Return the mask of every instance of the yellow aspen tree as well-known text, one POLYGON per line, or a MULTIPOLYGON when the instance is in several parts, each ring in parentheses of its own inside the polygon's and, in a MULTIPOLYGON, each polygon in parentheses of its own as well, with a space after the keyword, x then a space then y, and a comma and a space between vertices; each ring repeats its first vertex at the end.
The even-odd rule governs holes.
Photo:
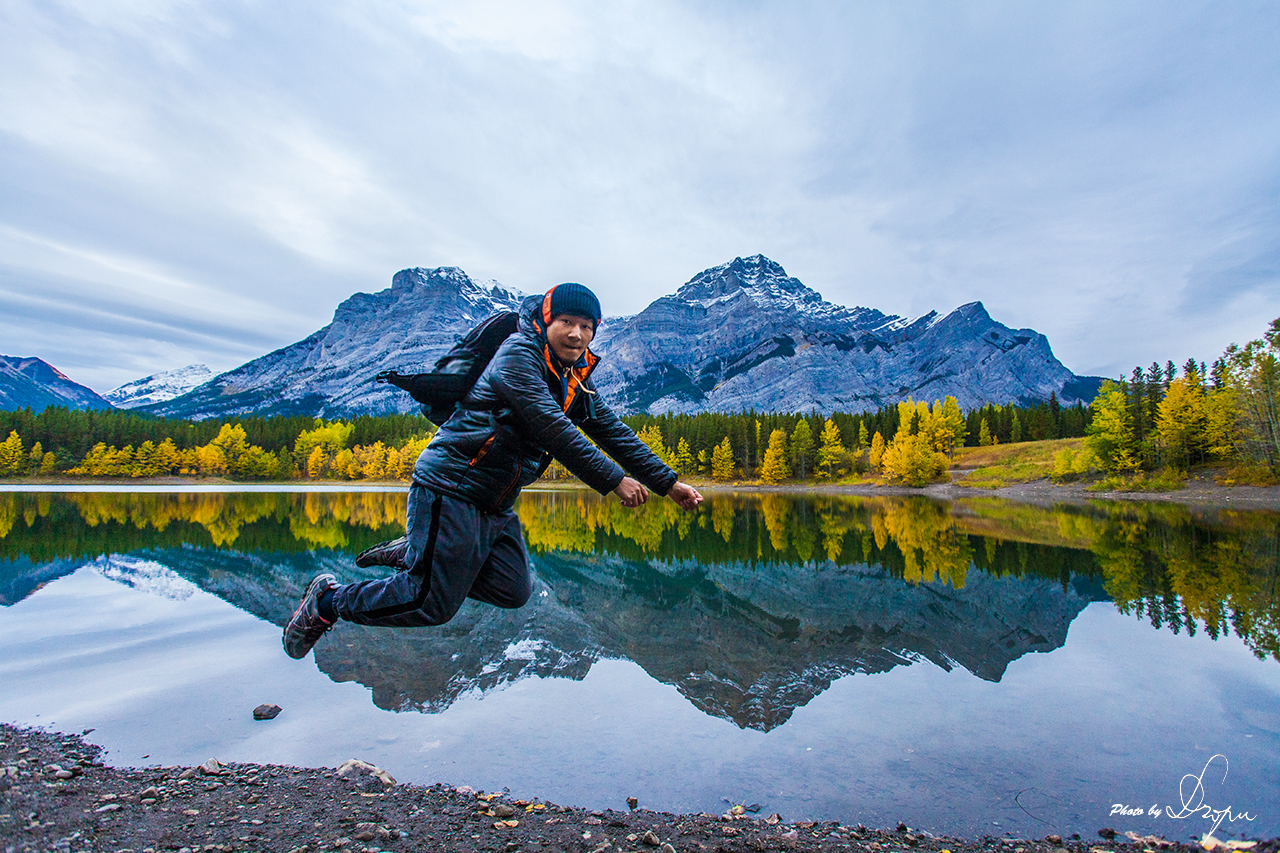
POLYGON ((37 473, 44 454, 44 450, 40 441, 36 441, 27 457, 26 471, 23 473, 32 474, 37 473))
POLYGON ((1189 467, 1192 456, 1203 449, 1205 428, 1204 392, 1193 376, 1172 380, 1157 408, 1156 428, 1167 458, 1172 465, 1183 470, 1189 467))
POLYGON ((182 465, 182 457, 171 438, 166 438, 156 447, 155 456, 155 462, 158 473, 168 475, 180 473, 182 465))
POLYGON ((868 430, 865 421, 860 420, 857 441, 858 450, 869 445, 869 439, 868 430))
POLYGON ((763 481, 769 484, 777 484, 788 478, 791 473, 790 467, 787 461, 787 437, 786 432, 780 429, 774 429, 770 435, 768 445, 761 468, 760 477, 763 481))
POLYGON ((1088 428, 1085 443, 1108 473, 1123 473, 1137 470, 1138 465, 1133 446, 1132 422, 1125 393, 1116 383, 1105 381, 1092 404, 1093 418, 1088 428))
POLYGON ((132 477, 152 477, 160 472, 155 458, 156 448, 153 442, 148 439, 141 444, 136 453, 130 473, 132 477))
POLYGON ((695 463, 690 446, 685 438, 681 437, 678 442, 677 449, 674 455, 672 467, 681 475, 687 475, 695 472, 695 463))
POLYGON ((877 430, 872 438, 869 453, 869 463, 872 469, 880 469, 885 451, 885 442, 881 433, 877 430))
POLYGON ((46 452, 43 456, 37 473, 41 476, 47 476, 55 472, 57 467, 57 456, 52 452, 46 452))
POLYGON ((227 462, 221 446, 212 443, 196 448, 198 473, 203 476, 214 477, 225 476, 228 472, 227 462))
MULTIPOLYGON (((818 455, 818 466, 815 472, 817 476, 832 479, 836 476, 836 470, 844 458, 846 450, 842 442, 840 432, 833 419, 829 418, 824 423, 818 455)), ((865 425, 861 426, 865 432, 865 425)))
POLYGON ((114 456, 109 476, 113 476, 122 477, 126 476, 133 477, 134 473, 136 461, 136 452, 132 445, 127 445, 117 452, 114 456))
POLYGON ((992 438, 987 420, 984 416, 980 421, 979 438, 979 446, 992 446, 992 438))
POLYGON ((1235 390, 1228 387, 1211 390, 1205 397, 1204 406, 1205 417, 1204 438, 1206 452, 1222 461, 1236 457, 1242 440, 1235 390))
POLYGON ((665 444, 659 427, 655 424, 650 424, 637 433, 637 437, 657 455, 662 461, 670 466, 674 467, 672 456, 665 444))
POLYGON ((16 476, 21 474, 24 460, 23 443, 18 432, 15 430, 10 432, 6 440, 0 443, 0 476, 16 476))
POLYGON ((712 456, 712 478, 718 481, 727 481, 733 478, 734 474, 735 464, 730 438, 726 435, 719 444, 714 448, 712 456))
POLYGON ((792 468, 798 478, 802 480, 807 479, 809 471, 810 459, 814 444, 811 427, 806 419, 801 418, 794 429, 789 441, 789 450, 792 468))
POLYGON ((329 460, 329 456, 324 446, 317 444, 312 449, 307 458, 306 467, 306 474, 309 479, 318 479, 322 477, 328 467, 329 460))
POLYGON ((962 446, 967 435, 966 421, 956 398, 949 395, 941 403, 940 409, 938 402, 934 402, 935 438, 934 445, 935 449, 950 456, 958 446, 962 446))

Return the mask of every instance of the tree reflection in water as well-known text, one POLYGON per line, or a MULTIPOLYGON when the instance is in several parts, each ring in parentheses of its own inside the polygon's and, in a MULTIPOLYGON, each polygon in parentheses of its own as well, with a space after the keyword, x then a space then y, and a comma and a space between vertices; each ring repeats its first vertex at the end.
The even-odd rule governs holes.
MULTIPOLYGON (((593 555, 649 563, 788 567, 791 572, 813 572, 820 566, 873 568, 908 584, 964 589, 974 569, 992 577, 1036 577, 1058 581, 1064 590, 1073 577, 1098 578, 1119 609, 1176 632, 1240 635, 1257 656, 1279 658, 1280 612, 1277 607, 1278 513, 1263 511, 1194 510, 1174 504, 1106 503, 1046 508, 993 499, 970 499, 947 503, 912 497, 714 493, 696 513, 684 514, 669 501, 655 500, 636 511, 585 491, 526 492, 518 507, 533 554, 593 555)), ((401 493, 156 493, 0 493, 0 601, 10 603, 31 591, 18 578, 31 563, 94 558, 103 554, 186 547, 253 553, 300 554, 319 550, 352 553, 401 532, 404 499, 401 493)))

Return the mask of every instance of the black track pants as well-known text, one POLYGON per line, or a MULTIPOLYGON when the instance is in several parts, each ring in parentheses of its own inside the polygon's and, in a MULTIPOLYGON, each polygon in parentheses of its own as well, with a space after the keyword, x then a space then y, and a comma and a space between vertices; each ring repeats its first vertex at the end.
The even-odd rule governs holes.
POLYGON ((467 597, 505 608, 523 607, 532 592, 527 553, 519 520, 514 512, 487 515, 470 503, 436 493, 416 483, 409 488, 406 527, 410 545, 404 561, 411 569, 387 578, 344 585, 334 592, 333 604, 341 619, 368 625, 413 627, 448 623, 467 597))

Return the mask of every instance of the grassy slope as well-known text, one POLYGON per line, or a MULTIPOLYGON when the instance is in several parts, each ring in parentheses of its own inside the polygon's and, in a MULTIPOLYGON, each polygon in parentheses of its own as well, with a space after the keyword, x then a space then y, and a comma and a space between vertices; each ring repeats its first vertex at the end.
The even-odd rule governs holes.
POLYGON ((956 485, 977 488, 995 488, 1047 478, 1052 474, 1055 453, 1067 447, 1076 453, 1083 448, 1084 438, 1065 439, 1023 442, 982 447, 966 447, 956 451, 952 466, 956 485))

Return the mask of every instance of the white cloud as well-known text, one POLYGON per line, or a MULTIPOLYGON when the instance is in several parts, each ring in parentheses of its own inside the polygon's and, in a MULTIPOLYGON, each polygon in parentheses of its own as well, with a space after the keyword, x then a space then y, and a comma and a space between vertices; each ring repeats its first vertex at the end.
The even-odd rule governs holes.
MULTIPOLYGON (((149 372, 168 368, 175 347, 213 365, 243 357, 245 340, 286 344, 321 326, 351 291, 381 289, 399 267, 450 264, 529 292, 566 279, 595 286, 610 312, 633 313, 711 264, 762 251, 832 300, 914 315, 980 298, 999 321, 1042 330, 1071 369, 1112 374, 1155 358, 1213 357, 1245 327, 1260 331, 1280 307, 1273 237, 1280 214, 1275 194, 1280 15, 1266 7, 1003 3, 843 5, 534 2, 386 2, 334 7, 302 3, 98 2, 18 3, 0 9, 0 231, 25 244, 3 264, 8 292, 49 282, 119 319, 153 302, 149 372), (189 338, 204 317, 213 329, 202 352, 189 338)), ((58 336, 6 326, 7 346, 66 368, 91 356, 55 345, 58 336)), ((84 325, 84 315, 60 314, 55 302, 42 317, 49 327, 84 325)), ((137 376, 137 363, 97 371, 114 385, 137 376)), ((99 346, 133 346, 104 332, 99 346)))

